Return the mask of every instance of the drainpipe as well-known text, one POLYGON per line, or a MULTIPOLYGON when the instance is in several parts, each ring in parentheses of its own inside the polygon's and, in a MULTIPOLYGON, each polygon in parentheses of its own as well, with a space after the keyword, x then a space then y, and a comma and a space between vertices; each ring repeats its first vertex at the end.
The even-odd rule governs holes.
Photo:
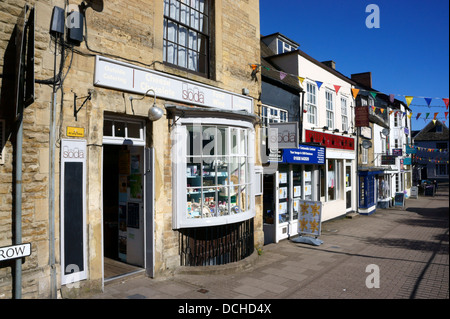
POLYGON ((56 152, 55 139, 55 134, 56 105, 57 99, 56 70, 57 40, 55 37, 54 60, 54 78, 52 97, 52 101, 50 117, 49 138, 49 254, 50 276, 50 298, 55 300, 57 296, 56 289, 57 291, 56 274, 55 239, 55 156, 56 152))
MULTIPOLYGON (((15 179, 15 245, 22 244, 22 175, 22 151, 23 129, 23 107, 22 100, 20 97, 19 102, 19 110, 20 114, 18 119, 19 125, 16 136, 16 156, 15 179)), ((14 291, 14 295, 15 299, 21 299, 22 295, 22 258, 17 258, 15 261, 15 270, 14 291)))

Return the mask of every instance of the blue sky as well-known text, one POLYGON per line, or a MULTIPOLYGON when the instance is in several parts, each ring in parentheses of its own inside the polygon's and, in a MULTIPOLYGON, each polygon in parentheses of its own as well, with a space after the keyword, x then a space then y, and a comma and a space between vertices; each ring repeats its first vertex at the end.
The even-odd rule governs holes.
MULTIPOLYGON (((410 106, 413 112, 412 121, 413 130, 421 129, 428 123, 423 120, 424 115, 415 121, 416 114, 429 112, 432 119, 434 112, 439 112, 437 119, 444 119, 445 106, 442 98, 449 98, 449 0, 430 0, 426 1, 410 0, 323 0, 319 1, 283 0, 260 0, 261 35, 279 32, 300 44, 300 49, 319 61, 334 60, 338 71, 349 77, 354 73, 371 72, 373 88, 384 93, 400 95, 397 99, 405 101, 403 95, 414 96, 410 106), (366 7, 370 4, 377 4, 380 15, 380 28, 366 28, 366 19, 372 12, 366 13, 366 7), (429 108, 423 97, 440 98, 433 99, 429 108)), ((450 115, 445 123, 449 127, 450 115)))

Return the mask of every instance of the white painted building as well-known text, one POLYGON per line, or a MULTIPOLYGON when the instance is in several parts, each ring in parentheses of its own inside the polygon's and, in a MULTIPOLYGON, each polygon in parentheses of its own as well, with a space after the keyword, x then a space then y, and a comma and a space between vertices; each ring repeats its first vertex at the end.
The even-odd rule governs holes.
POLYGON ((274 51, 274 55, 269 60, 288 73, 300 77, 304 91, 300 104, 301 124, 301 143, 315 143, 326 147, 326 158, 325 165, 304 165, 303 169, 307 174, 311 188, 311 199, 323 202, 322 221, 330 220, 356 210, 357 189, 356 180, 357 163, 356 158, 356 131, 354 127, 354 110, 355 102, 351 90, 354 86, 354 82, 336 70, 334 61, 320 62, 290 44, 295 42, 278 33, 262 37, 262 41, 274 51))

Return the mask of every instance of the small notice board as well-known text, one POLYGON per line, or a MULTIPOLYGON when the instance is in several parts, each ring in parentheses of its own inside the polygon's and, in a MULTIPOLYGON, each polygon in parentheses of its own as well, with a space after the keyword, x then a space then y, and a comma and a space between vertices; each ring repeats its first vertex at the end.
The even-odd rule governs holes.
POLYGON ((397 206, 404 207, 405 201, 405 194, 402 192, 397 192, 396 194, 395 192, 394 202, 394 206, 399 207, 397 206))
POLYGON ((299 226, 298 230, 299 234, 306 234, 316 236, 320 236, 321 230, 321 222, 322 202, 318 201, 307 201, 299 200, 300 207, 299 218, 299 226))

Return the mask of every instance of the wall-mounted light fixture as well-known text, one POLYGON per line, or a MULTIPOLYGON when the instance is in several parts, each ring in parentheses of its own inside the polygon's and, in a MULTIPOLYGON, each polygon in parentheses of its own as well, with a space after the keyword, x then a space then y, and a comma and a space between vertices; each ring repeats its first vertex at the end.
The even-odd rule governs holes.
POLYGON ((134 100, 141 100, 145 98, 150 91, 153 92, 154 100, 152 107, 150 107, 148 113, 148 117, 150 121, 156 121, 160 119, 163 116, 164 112, 162 109, 157 106, 156 105, 156 94, 154 90, 152 89, 150 89, 145 92, 144 96, 138 99, 136 99, 131 96, 129 98, 132 104, 133 99, 134 100))

